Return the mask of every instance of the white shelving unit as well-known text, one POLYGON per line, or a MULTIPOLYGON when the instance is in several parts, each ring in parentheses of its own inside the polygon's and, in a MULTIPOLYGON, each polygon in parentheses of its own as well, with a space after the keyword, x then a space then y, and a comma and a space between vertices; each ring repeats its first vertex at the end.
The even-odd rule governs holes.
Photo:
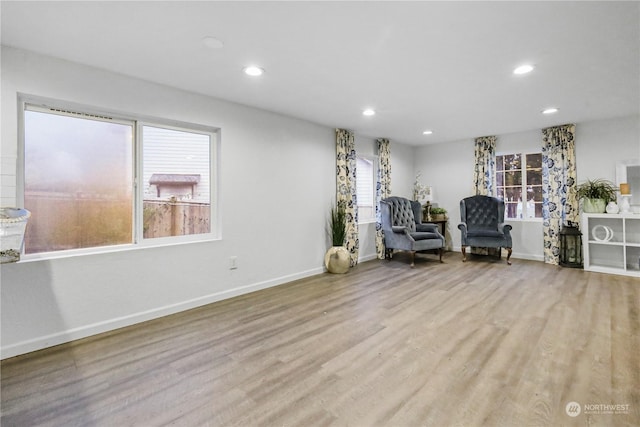
POLYGON ((588 214, 582 213, 581 227, 583 242, 584 270, 589 271, 640 277, 640 214, 588 214))

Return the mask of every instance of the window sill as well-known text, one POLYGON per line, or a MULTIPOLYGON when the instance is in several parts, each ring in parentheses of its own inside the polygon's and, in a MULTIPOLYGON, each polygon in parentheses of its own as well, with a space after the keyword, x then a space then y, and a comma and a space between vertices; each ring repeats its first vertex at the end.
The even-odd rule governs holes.
POLYGON ((505 223, 514 222, 525 223, 529 222, 530 223, 542 223, 543 219, 541 218, 510 218, 504 220, 505 223))
POLYGON ((69 250, 59 252, 45 252, 34 254, 23 254, 17 263, 24 263, 40 261, 45 261, 57 259, 86 256, 141 250, 166 247, 219 241, 223 239, 214 236, 197 240, 173 242, 165 241, 165 242, 149 244, 132 244, 112 246, 101 248, 101 247, 81 249, 69 250))

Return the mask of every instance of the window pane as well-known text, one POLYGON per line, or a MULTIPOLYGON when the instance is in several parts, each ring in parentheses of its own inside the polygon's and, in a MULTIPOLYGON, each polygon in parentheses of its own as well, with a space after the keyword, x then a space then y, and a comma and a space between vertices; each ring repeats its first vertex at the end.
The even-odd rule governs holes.
POLYGON ((500 172, 496 174, 496 184, 499 188, 500 187, 504 186, 504 173, 500 172))
POLYGON ((533 200, 536 202, 542 202, 542 188, 543 187, 539 186, 534 187, 528 186, 527 189, 527 199, 529 200, 533 200))
POLYGON ((154 238, 209 233, 211 207, 210 203, 211 185, 210 162, 211 136, 206 134, 147 126, 142 127, 143 160, 143 238, 154 238))
POLYGON ((530 169, 541 169, 542 165, 542 157, 541 153, 537 153, 539 154, 529 154, 526 156, 527 162, 527 168, 530 169))
POLYGON ((508 218, 518 218, 517 213, 518 209, 518 203, 509 202, 505 202, 505 217, 508 218))
POLYGON ((541 185, 542 183, 542 178, 541 171, 539 170, 527 170, 527 184, 530 185, 541 185))
POLYGON ((518 186, 516 187, 511 187, 505 188, 505 192, 506 200, 510 201, 514 201, 516 202, 522 199, 522 187, 518 186))
POLYGON ((516 172, 505 172, 505 185, 508 186, 521 185, 522 183, 522 172, 518 171, 516 172))
POLYGON ((527 184, 527 198, 528 200, 526 214, 527 218, 542 218, 542 156, 540 152, 535 154, 526 154, 527 172, 526 171, 527 184))
POLYGON ((504 156, 499 156, 496 156, 496 170, 499 171, 503 171, 504 169, 504 156))
POLYGON ((24 116, 25 158, 25 207, 32 212, 25 238, 25 253, 29 254, 53 251, 132 243, 133 239, 132 154, 132 125, 26 110, 24 116))
POLYGON ((521 169, 521 157, 518 153, 513 155, 508 155, 504 156, 505 168, 505 170, 517 170, 521 169))
POLYGON ((542 218, 542 203, 536 203, 535 206, 535 217, 538 218, 542 218))

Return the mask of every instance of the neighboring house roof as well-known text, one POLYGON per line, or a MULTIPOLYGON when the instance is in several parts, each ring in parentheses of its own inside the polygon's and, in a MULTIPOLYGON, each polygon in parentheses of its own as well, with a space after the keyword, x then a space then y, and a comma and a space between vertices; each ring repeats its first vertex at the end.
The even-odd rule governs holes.
POLYGON ((200 181, 200 174, 153 174, 148 182, 152 185, 165 184, 198 184, 200 181))

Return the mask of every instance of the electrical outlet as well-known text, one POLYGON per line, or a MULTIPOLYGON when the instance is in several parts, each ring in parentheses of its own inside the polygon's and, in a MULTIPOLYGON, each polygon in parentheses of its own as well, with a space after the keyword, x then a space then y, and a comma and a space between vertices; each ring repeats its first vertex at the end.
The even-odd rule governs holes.
POLYGON ((238 267, 238 261, 237 256, 231 256, 229 259, 229 269, 237 269, 238 267))

